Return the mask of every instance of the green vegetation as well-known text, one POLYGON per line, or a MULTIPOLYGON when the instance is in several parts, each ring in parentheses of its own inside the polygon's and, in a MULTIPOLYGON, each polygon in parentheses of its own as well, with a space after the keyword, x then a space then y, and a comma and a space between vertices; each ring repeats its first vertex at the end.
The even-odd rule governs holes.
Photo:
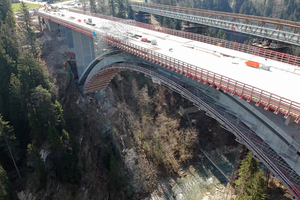
MULTIPOLYGON (((12 11, 14 12, 18 12, 22 10, 21 6, 22 2, 20 3, 16 3, 12 4, 12 11)), ((25 3, 28 9, 35 8, 39 7, 40 5, 39 4, 25 3)))
POLYGON ((47 176, 50 171, 54 171, 59 181, 73 184, 77 184, 81 178, 81 174, 78 165, 78 161, 79 146, 75 136, 81 128, 81 121, 71 107, 65 115, 69 124, 66 124, 64 113, 62 106, 57 100, 57 90, 52 80, 43 67, 38 61, 40 55, 41 45, 34 34, 35 30, 28 11, 28 5, 40 6, 36 4, 28 4, 23 2, 12 5, 19 8, 18 17, 19 24, 23 31, 19 32, 16 26, 11 4, 9 0, 2 0, 0 10, 0 25, 1 29, 0 48, 0 78, 1 82, 0 93, 0 174, 0 199, 14 199, 5 171, 18 174, 19 178, 27 176, 30 187, 36 190, 45 189, 47 184, 47 176), (46 144, 50 144, 52 152, 50 161, 46 164, 39 154, 41 146, 46 144), (29 46, 28 50, 23 50, 22 46, 29 46), (22 167, 22 174, 18 169, 22 167))
POLYGON ((254 155, 250 151, 242 162, 239 171, 239 176, 238 180, 236 180, 235 184, 236 184, 235 188, 236 188, 238 196, 237 195, 237 200, 242 200, 246 199, 253 200, 264 200, 266 195, 265 192, 266 188, 265 181, 265 175, 261 168, 258 172, 259 166, 259 162, 252 157, 254 155))
POLYGON ((11 185, 11 183, 7 176, 6 172, 0 164, 0 199, 3 200, 9 199, 10 200, 16 200, 17 198, 15 193, 11 185))

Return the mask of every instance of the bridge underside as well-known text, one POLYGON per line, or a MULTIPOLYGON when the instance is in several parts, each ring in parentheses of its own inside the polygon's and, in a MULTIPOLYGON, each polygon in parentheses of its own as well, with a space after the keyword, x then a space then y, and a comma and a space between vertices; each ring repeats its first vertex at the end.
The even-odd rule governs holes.
MULTIPOLYGON (((143 64, 139 65, 135 65, 124 63, 116 63, 100 67, 97 73, 94 73, 93 75, 85 85, 83 91, 86 94, 105 90, 112 78, 121 71, 126 70, 134 71, 143 73, 147 77, 158 80, 160 84, 165 86, 176 92, 193 103, 198 108, 205 111, 207 115, 217 120, 223 128, 231 132, 236 136, 238 141, 246 146, 250 150, 251 150, 258 159, 267 166, 270 170, 291 192, 295 197, 299 196, 297 188, 300 188, 300 178, 298 175, 273 148, 275 148, 269 145, 267 141, 262 139, 260 134, 256 133, 253 126, 242 119, 229 108, 214 99, 213 96, 219 95, 218 93, 226 96, 239 104, 239 100, 229 95, 221 93, 207 85, 203 85, 204 89, 202 90, 191 85, 187 89, 181 86, 182 82, 177 78, 172 78, 165 72, 143 64), (213 94, 208 91, 210 89, 217 92, 213 94)), ((225 97, 217 97, 221 99, 225 97)))

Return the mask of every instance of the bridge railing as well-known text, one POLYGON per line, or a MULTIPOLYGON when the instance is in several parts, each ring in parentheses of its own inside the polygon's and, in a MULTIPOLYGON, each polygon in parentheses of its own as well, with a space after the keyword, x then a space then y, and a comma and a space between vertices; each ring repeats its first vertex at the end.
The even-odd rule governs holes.
MULTIPOLYGON (((293 65, 300 66, 300 57, 271 50, 261 48, 249 45, 239 43, 225 40, 211 37, 193 33, 177 30, 156 26, 135 21, 130 21, 115 17, 100 14, 96 13, 85 12, 85 14, 105 19, 115 21, 132 25, 143 28, 172 35, 189 39, 217 46, 221 44, 222 47, 242 52, 249 54, 254 55, 281 62, 286 63, 293 65)), ((70 11, 83 14, 84 12, 80 10, 74 9, 69 9, 70 11)))
POLYGON ((256 102, 257 106, 261 105, 265 105, 265 110, 272 109, 276 114, 280 112, 285 114, 285 118, 291 117, 295 118, 297 123, 300 121, 300 103, 295 102, 279 96, 244 83, 235 80, 217 73, 195 66, 179 60, 142 47, 138 46, 126 41, 116 38, 112 36, 108 36, 103 38, 107 43, 150 61, 186 75, 187 77, 191 77, 194 79, 198 79, 199 82, 203 81, 205 84, 209 83, 213 87, 217 87, 217 89, 222 89, 226 92, 230 91, 232 95, 239 95, 239 98, 246 98, 248 102, 252 101, 256 102))
MULTIPOLYGON (((255 101, 257 106, 264 105, 266 110, 270 109, 274 110, 276 114, 280 112, 284 114, 285 118, 292 117, 296 119, 295 122, 300 123, 300 104, 274 94, 243 83, 227 77, 187 63, 179 60, 133 44, 124 40, 106 34, 102 39, 108 43, 119 48, 138 56, 178 72, 186 74, 187 77, 193 77, 193 79, 198 79, 199 82, 203 81, 205 84, 209 83, 212 87, 216 86, 218 89, 222 89, 226 92, 230 91, 234 95, 239 95, 239 98, 246 98, 248 102, 255 101)), ((49 17, 53 21, 60 24, 91 36, 94 30, 89 27, 80 26, 76 23, 65 20, 61 18, 49 16, 44 14, 38 13, 48 19, 49 17)), ((124 22, 124 19, 114 18, 116 17, 104 16, 119 22, 124 22)), ((157 27, 147 24, 139 23, 147 27, 157 28, 157 27)), ((188 35, 191 33, 183 32, 178 32, 183 35, 188 35)), ((161 29, 164 31, 177 31, 172 29, 161 29)), ((97 32, 99 36, 104 34, 100 32, 97 32)), ((131 23, 136 23, 133 21, 128 21, 131 23)), ((215 39, 209 37, 207 39, 215 39)))

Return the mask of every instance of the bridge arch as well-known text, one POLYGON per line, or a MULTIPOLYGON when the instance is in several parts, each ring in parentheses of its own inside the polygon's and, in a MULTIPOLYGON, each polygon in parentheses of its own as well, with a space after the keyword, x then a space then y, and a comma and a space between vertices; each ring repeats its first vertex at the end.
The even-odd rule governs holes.
POLYGON ((123 62, 125 61, 124 56, 118 56, 125 52, 121 50, 113 50, 115 51, 111 51, 101 54, 98 56, 91 62, 80 76, 78 81, 78 85, 81 86, 86 82, 86 80, 98 63, 103 62, 104 65, 106 65, 117 62, 123 62))
POLYGON ((110 65, 102 66, 99 68, 92 74, 84 85, 83 90, 84 94, 86 94, 105 90, 112 78, 121 71, 128 70, 143 73, 147 77, 154 79, 163 85, 178 93, 183 97, 192 102, 195 106, 204 111, 211 117, 218 121, 221 125, 223 127, 235 135, 238 141, 246 146, 276 177, 280 181, 284 184, 295 198, 299 199, 300 195, 298 182, 299 177, 295 171, 291 167, 288 171, 285 167, 280 167, 279 162, 284 163, 285 161, 267 144, 251 130, 244 130, 244 127, 240 127, 230 121, 214 108, 195 95, 190 91, 179 84, 160 74, 159 74, 148 68, 126 63, 115 63, 110 65), (291 174, 295 175, 296 179, 291 178, 291 174), (264 151, 263 148, 268 150, 268 152, 264 151), (277 159, 273 159, 275 154, 277 159), (252 131, 252 133, 247 132, 252 131))

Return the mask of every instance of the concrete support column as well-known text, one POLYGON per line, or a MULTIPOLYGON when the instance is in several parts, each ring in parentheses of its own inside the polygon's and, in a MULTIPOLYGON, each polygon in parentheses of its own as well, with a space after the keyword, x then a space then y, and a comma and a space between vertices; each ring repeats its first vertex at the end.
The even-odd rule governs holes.
POLYGON ((74 49, 76 60, 77 65, 78 69, 78 75, 80 78, 82 74, 87 67, 95 58, 95 54, 93 42, 93 38, 76 31, 72 30, 73 39, 74 43, 74 49))
POLYGON ((40 16, 38 16, 39 28, 39 29, 42 33, 43 30, 42 21, 40 16))
POLYGON ((59 30, 60 28, 61 37, 67 37, 66 28, 65 26, 60 25, 60 26, 59 30))
POLYGON ((51 21, 52 20, 44 19, 45 23, 46 24, 49 31, 54 31, 60 28, 60 25, 51 21))
POLYGON ((73 33, 72 29, 66 27, 65 31, 66 30, 67 41, 68 47, 71 51, 74 51, 74 44, 73 33))

